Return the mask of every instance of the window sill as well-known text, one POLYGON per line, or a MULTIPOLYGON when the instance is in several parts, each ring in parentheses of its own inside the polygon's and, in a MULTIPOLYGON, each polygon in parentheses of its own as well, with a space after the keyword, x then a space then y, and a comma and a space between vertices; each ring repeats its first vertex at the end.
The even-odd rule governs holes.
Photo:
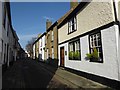
POLYGON ((78 30, 75 30, 69 33, 68 34, 68 35, 75 32, 76 31, 78 30))
POLYGON ((101 60, 91 58, 89 62, 94 62, 99 63, 103 63, 103 60, 99 61, 101 60))
POLYGON ((81 61, 81 59, 70 59, 68 60, 77 61, 81 61))

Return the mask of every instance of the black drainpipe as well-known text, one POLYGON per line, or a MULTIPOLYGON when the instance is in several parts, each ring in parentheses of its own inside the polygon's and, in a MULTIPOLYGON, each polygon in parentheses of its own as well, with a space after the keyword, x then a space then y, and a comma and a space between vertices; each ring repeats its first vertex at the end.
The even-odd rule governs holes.
POLYGON ((115 19, 115 23, 118 22, 117 17, 116 7, 115 4, 115 0, 113 0, 113 6, 115 19))
MULTIPOLYGON (((118 46, 119 48, 119 46, 120 41, 119 43, 120 39, 119 41, 120 34, 120 22, 117 17, 117 13, 115 4, 115 0, 113 0, 113 6, 115 19, 115 24, 117 24, 119 29, 119 33, 118 42, 118 46)), ((119 69, 119 56, 118 57, 117 61, 118 59, 117 64, 118 62, 118 79, 120 79, 120 77, 119 72, 120 74, 119 69)), ((118 47, 118 56, 119 54, 119 51, 120 53, 119 49, 118 47)))

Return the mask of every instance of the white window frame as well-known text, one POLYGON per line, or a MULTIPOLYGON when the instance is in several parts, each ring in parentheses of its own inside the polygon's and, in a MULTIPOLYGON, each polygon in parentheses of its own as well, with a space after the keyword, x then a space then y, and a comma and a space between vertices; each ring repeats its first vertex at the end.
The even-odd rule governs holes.
MULTIPOLYGON (((79 51, 80 53, 81 54, 80 41, 80 39, 76 39, 70 42, 69 43, 69 52, 74 52, 79 51), (76 44, 77 42, 78 46, 76 48, 76 44)), ((78 59, 73 59, 75 58, 71 59, 69 57, 69 60, 81 60, 81 55, 80 56, 78 59)))
POLYGON ((52 48, 52 59, 54 59, 54 48, 52 48))
POLYGON ((74 17, 72 17, 68 23, 68 34, 69 34, 77 30, 77 20, 75 15, 74 17), (74 26, 74 27, 73 28, 73 26, 74 26))
POLYGON ((99 57, 98 61, 103 62, 103 58, 102 47, 101 34, 100 32, 96 32, 96 33, 89 35, 90 47, 90 53, 93 53, 93 49, 96 48, 98 53, 98 57, 99 57))

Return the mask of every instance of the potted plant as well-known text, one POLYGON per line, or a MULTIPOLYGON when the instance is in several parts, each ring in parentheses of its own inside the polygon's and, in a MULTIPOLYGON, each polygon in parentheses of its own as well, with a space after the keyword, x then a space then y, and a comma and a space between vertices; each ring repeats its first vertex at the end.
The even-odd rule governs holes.
POLYGON ((72 51, 70 51, 69 54, 69 59, 72 60, 73 58, 73 56, 74 52, 72 51))
POLYGON ((98 52, 96 48, 94 48, 93 51, 94 52, 90 54, 86 54, 86 55, 89 60, 94 62, 95 61, 99 61, 98 52))
POLYGON ((81 52, 77 51, 73 53, 75 54, 73 55, 75 60, 81 59, 80 58, 80 53, 81 52))

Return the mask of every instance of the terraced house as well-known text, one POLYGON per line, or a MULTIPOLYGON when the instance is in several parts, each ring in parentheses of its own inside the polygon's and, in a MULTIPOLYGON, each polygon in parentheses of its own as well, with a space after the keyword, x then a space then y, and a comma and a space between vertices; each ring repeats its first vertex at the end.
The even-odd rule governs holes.
POLYGON ((39 56, 37 57, 39 61, 45 61, 45 34, 47 33, 42 33, 44 34, 40 35, 38 39, 34 42, 33 47, 33 57, 34 55, 33 59, 35 59, 36 55, 37 56, 39 56), (37 55, 36 54, 36 46, 38 47, 38 55, 37 55), (39 44, 40 45, 35 45, 38 44, 39 42, 39 44))
POLYGON ((53 65, 57 66, 58 58, 58 37, 57 24, 57 20, 53 25, 51 21, 47 20, 46 23, 46 30, 45 45, 45 58, 47 61, 49 63, 53 65))
POLYGON ((0 20, 1 18, 2 22, 0 25, 3 25, 1 26, 0 27, 0 64, 9 66, 10 63, 14 61, 16 61, 16 60, 18 56, 19 47, 19 43, 18 40, 19 40, 17 35, 12 26, 11 19, 10 7, 10 3, 8 2, 0 2, 0 13, 2 13, 2 15, 0 15, 0 20))
POLYGON ((39 47, 40 45, 39 38, 41 35, 40 33, 37 37, 37 38, 33 44, 33 59, 37 59, 38 61, 39 57, 39 47))
POLYGON ((109 2, 93 2, 93 0, 90 2, 80 2, 74 9, 70 10, 66 16, 58 25, 58 49, 59 61, 58 65, 66 68, 73 71, 77 72, 81 75, 85 77, 99 82, 116 88, 120 83, 120 60, 119 56, 120 54, 119 50, 120 33, 119 34, 120 28, 120 15, 118 12, 120 9, 120 0, 118 3, 117 0, 109 0, 109 2))

